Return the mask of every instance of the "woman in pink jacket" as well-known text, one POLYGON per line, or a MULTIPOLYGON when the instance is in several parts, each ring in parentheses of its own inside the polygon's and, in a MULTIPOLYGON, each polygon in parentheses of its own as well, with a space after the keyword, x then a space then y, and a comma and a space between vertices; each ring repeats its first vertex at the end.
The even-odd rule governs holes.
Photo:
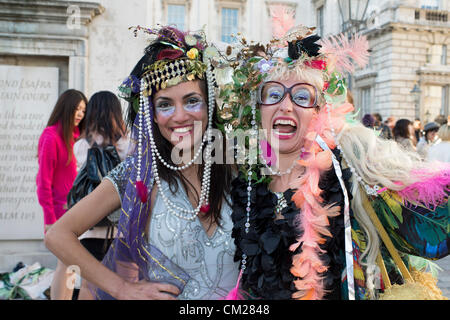
MULTIPOLYGON (((76 160, 73 154, 73 145, 75 141, 79 136, 84 124, 84 118, 87 102, 85 95, 81 92, 73 89, 70 89, 61 94, 51 114, 46 127, 40 137, 38 145, 38 157, 39 169, 36 180, 37 186, 37 194, 39 202, 43 209, 44 215, 44 233, 67 211, 66 204, 67 197, 77 173, 76 160)), ((72 290, 67 287, 67 280, 66 267, 58 260, 57 266, 51 288, 51 299, 71 299, 72 290)))

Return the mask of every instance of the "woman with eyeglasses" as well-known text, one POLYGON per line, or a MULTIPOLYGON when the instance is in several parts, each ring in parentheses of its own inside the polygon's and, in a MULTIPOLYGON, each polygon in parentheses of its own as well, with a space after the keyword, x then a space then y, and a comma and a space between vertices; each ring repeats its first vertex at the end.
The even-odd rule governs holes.
POLYGON ((350 114, 354 107, 346 101, 347 88, 343 74, 352 70, 355 64, 363 66, 367 59, 367 42, 364 38, 321 40, 307 27, 299 27, 289 31, 284 37, 271 41, 270 45, 248 45, 244 38, 241 42, 244 48, 238 55, 239 61, 233 64, 233 83, 222 88, 223 105, 220 115, 223 123, 236 129, 248 129, 249 138, 246 146, 250 152, 246 164, 240 166, 239 176, 232 182, 233 236, 236 246, 235 260, 240 261, 240 279, 230 296, 234 298, 319 300, 324 299, 356 299, 401 298, 442 299, 437 288, 428 289, 402 288, 404 295, 388 290, 397 282, 418 282, 420 277, 412 271, 421 257, 412 259, 410 255, 438 259, 448 255, 449 238, 448 197, 450 178, 450 167, 445 165, 430 166, 421 162, 417 154, 400 149, 395 142, 379 138, 373 130, 365 127, 350 114), (258 143, 258 159, 252 158, 252 151, 258 143))

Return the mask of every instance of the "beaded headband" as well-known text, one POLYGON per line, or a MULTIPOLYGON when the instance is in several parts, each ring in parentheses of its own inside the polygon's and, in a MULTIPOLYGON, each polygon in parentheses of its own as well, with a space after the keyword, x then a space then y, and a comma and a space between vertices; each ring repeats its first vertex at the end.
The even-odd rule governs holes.
POLYGON ((182 58, 172 61, 168 60, 159 61, 153 65, 149 69, 143 76, 143 78, 148 85, 147 90, 143 93, 147 96, 150 96, 153 92, 152 87, 157 91, 161 89, 165 89, 169 87, 174 86, 182 82, 191 81, 197 78, 202 80, 206 71, 207 65, 197 60, 182 58))
POLYGON ((204 80, 208 67, 208 63, 213 62, 215 58, 219 56, 218 50, 206 42, 204 31, 200 31, 196 33, 183 33, 171 27, 145 28, 137 25, 137 27, 131 27, 136 37, 139 31, 156 38, 152 44, 165 47, 158 54, 154 56, 155 62, 149 65, 143 64, 139 76, 131 75, 125 79, 119 87, 121 93, 121 97, 131 102, 136 113, 138 113, 139 107, 139 96, 142 92, 146 97, 150 96, 156 92, 178 84, 182 82, 191 81, 197 79, 204 80), (145 91, 140 89, 143 82, 145 86, 145 91))

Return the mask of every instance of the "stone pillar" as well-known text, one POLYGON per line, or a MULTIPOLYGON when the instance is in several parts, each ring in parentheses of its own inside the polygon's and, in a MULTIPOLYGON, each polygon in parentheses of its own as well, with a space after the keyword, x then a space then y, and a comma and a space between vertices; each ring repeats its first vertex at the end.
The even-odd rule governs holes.
POLYGON ((69 71, 69 75, 68 84, 69 88, 79 90, 83 92, 87 92, 87 65, 88 65, 86 56, 70 56, 69 59, 69 65, 68 67, 69 71))

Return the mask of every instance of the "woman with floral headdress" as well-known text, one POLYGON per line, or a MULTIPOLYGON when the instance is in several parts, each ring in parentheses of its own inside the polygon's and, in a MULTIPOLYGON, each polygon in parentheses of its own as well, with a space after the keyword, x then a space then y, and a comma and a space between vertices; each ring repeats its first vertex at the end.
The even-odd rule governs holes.
POLYGON ((215 114, 214 77, 212 71, 212 61, 217 54, 215 48, 208 45, 203 33, 189 34, 170 27, 147 29, 136 27, 135 32, 142 30, 155 38, 146 49, 145 54, 119 89, 129 102, 128 118, 135 147, 128 158, 112 171, 95 190, 71 209, 59 223, 46 236, 46 245, 67 264, 80 266, 81 276, 89 281, 93 296, 98 299, 218 299, 225 296, 236 282, 238 271, 233 259, 235 249, 231 236, 232 225, 229 198, 231 175, 230 167, 212 162, 213 122, 215 114), (118 225, 118 234, 101 265, 80 246, 77 237, 108 214, 121 206, 122 212, 118 225))
POLYGON ((381 140, 374 132, 351 117, 352 105, 346 102, 346 86, 343 73, 352 71, 355 64, 364 65, 367 60, 368 42, 360 36, 351 41, 343 37, 320 41, 310 28, 299 27, 266 46, 250 44, 241 39, 242 49, 233 65, 233 82, 223 87, 220 95, 225 99, 220 112, 225 128, 242 129, 250 135, 246 145, 249 152, 248 163, 240 167, 239 177, 233 181, 232 197, 233 207, 233 236, 237 248, 235 259, 241 262, 240 281, 230 294, 231 298, 294 299, 308 300, 327 299, 354 299, 395 298, 438 299, 442 297, 429 274, 413 269, 425 260, 414 256, 437 259, 448 255, 449 240, 448 197, 450 178, 450 167, 443 164, 431 167, 421 161, 417 155, 400 149, 394 141, 381 140), (252 159, 258 144, 258 159, 252 159), (404 281, 405 286, 394 285, 404 281))

